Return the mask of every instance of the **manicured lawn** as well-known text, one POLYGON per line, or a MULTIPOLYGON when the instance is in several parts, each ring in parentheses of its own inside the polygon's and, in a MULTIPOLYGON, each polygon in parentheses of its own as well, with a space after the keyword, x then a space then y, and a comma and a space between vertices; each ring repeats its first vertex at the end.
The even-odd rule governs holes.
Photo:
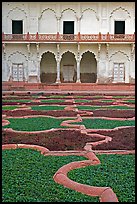
POLYGON ((46 100, 41 100, 41 102, 46 103, 57 103, 64 102, 66 100, 57 99, 53 100, 55 99, 44 99, 46 100))
MULTIPOLYGON (((10 122, 10 124, 3 127, 6 128, 12 128, 13 130, 24 131, 36 131, 47 130, 55 128, 64 128, 64 126, 60 126, 60 125, 64 119, 58 119, 50 117, 35 117, 31 118, 12 118, 8 119, 10 122)), ((72 118, 67 118, 64 120, 69 120, 72 118)))
POLYGON ((41 110, 39 111, 44 110, 64 110, 65 106, 56 106, 50 105, 52 106, 31 106, 31 109, 34 110, 39 110, 37 111, 41 110))
POLYGON ((111 99, 113 100, 109 99, 104 99, 100 101, 103 102, 115 102, 117 100, 111 99))
POLYGON ((31 102, 31 100, 25 99, 18 99, 12 100, 14 99, 8 100, 5 99, 1 101, 4 102, 31 102))
POLYGON ((67 96, 65 95, 52 95, 48 96, 45 97, 49 98, 67 98, 67 96))
POLYGON ((86 103, 84 102, 88 103, 93 101, 92 100, 82 99, 76 99, 75 102, 79 102, 86 103))
POLYGON ((129 100, 124 100, 124 102, 133 103, 135 103, 135 99, 127 99, 129 100))
POLYGON ((111 96, 114 98, 122 98, 120 99, 124 98, 127 98, 129 96, 123 96, 117 95, 115 96, 111 96))
POLYGON ((97 119, 82 119, 84 120, 80 123, 75 123, 78 124, 85 125, 86 128, 91 129, 112 129, 116 127, 125 126, 135 126, 135 121, 131 120, 132 121, 128 120, 121 121, 119 120, 113 120, 97 119))
POLYGON ((20 107, 12 105, 11 105, 9 106, 2 106, 2 110, 13 110, 20 107))
POLYGON ((113 106, 77 106, 79 110, 91 110, 104 109, 122 109, 120 110, 127 109, 125 110, 130 109, 136 109, 134 107, 122 106, 115 106, 111 105, 113 106))
POLYGON ((100 155, 96 156, 100 159, 102 165, 92 166, 87 166, 86 168, 82 168, 73 170, 68 173, 69 178, 74 180, 77 182, 89 185, 105 187, 111 187, 116 194, 118 198, 119 202, 135 202, 135 156, 133 155, 100 155))
POLYGON ((2 194, 3 202, 99 202, 98 197, 94 197, 88 196, 65 187, 61 185, 54 182, 53 176, 59 168, 68 163, 75 161, 86 160, 86 157, 74 156, 43 156, 38 152, 34 150, 26 149, 17 149, 15 150, 3 150, 2 155, 2 194))

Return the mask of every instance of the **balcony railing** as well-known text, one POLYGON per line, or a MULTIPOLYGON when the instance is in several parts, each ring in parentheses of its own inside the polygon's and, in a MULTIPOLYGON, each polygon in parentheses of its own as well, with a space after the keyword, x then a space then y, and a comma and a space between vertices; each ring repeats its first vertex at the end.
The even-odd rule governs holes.
POLYGON ((108 34, 110 33, 104 34, 100 34, 102 33, 96 34, 79 34, 81 33, 75 34, 58 34, 60 33, 54 34, 37 34, 39 33, 33 34, 28 34, 30 33, 24 34, 4 34, 3 32, 2 37, 2 41, 5 42, 43 42, 135 42, 135 33, 133 34, 108 34))

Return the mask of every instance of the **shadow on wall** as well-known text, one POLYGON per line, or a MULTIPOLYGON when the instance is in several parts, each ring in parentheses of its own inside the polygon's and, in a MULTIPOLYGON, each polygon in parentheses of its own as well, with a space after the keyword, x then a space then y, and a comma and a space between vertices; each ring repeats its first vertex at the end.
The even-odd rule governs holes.
POLYGON ((42 72, 40 76, 41 83, 50 83, 48 84, 52 83, 55 83, 56 81, 57 74, 55 73, 48 73, 42 72))
MULTIPOLYGON (((48 73, 42 72, 40 76, 41 83, 47 83, 52 84, 50 83, 55 83, 56 81, 57 74, 55 73, 48 73)), ((81 83, 96 83, 97 78, 97 74, 95 73, 81 73, 80 75, 81 83)), ((74 74, 73 81, 70 82, 74 83, 76 82, 77 75, 76 77, 76 71, 74 74)), ((65 83, 63 78, 63 74, 61 72, 60 80, 61 78, 61 83, 65 83)), ((67 83, 71 81, 66 81, 66 83, 67 83)))
POLYGON ((81 82, 84 83, 96 83, 97 78, 97 74, 95 73, 81 73, 80 76, 81 82))

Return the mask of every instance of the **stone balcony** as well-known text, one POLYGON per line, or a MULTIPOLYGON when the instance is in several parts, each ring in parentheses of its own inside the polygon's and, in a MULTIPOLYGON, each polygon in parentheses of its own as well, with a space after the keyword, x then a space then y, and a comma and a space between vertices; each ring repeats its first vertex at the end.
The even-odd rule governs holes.
POLYGON ((54 42, 57 43, 65 42, 67 43, 71 42, 76 43, 84 43, 88 42, 95 43, 122 43, 120 42, 127 43, 134 43, 135 41, 135 33, 133 34, 108 34, 110 33, 104 34, 100 34, 102 33, 96 34, 79 34, 81 33, 75 34, 58 34, 60 33, 54 34, 38 34, 40 33, 32 34, 28 34, 30 33, 24 34, 6 34, 2 33, 2 42, 5 43, 23 42, 24 43, 33 42, 40 43, 45 42, 50 43, 54 42))

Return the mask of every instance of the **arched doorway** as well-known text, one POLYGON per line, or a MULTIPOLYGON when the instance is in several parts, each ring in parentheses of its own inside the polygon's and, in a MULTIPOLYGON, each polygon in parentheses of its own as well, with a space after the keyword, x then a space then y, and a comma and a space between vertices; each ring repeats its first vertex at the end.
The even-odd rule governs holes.
POLYGON ((80 64, 80 79, 82 83, 96 83, 97 77, 97 63, 95 57, 95 55, 91 52, 88 51, 86 52, 82 55, 82 58, 80 64))
POLYGON ((42 57, 40 65, 40 77, 41 83, 54 83, 56 82, 56 78, 57 74, 56 67, 57 66, 56 63, 55 56, 54 54, 50 52, 47 52, 43 54, 42 57))
POLYGON ((71 83, 76 82, 76 60, 74 54, 68 51, 69 52, 67 52, 62 55, 61 64, 61 82, 66 83, 71 83))

